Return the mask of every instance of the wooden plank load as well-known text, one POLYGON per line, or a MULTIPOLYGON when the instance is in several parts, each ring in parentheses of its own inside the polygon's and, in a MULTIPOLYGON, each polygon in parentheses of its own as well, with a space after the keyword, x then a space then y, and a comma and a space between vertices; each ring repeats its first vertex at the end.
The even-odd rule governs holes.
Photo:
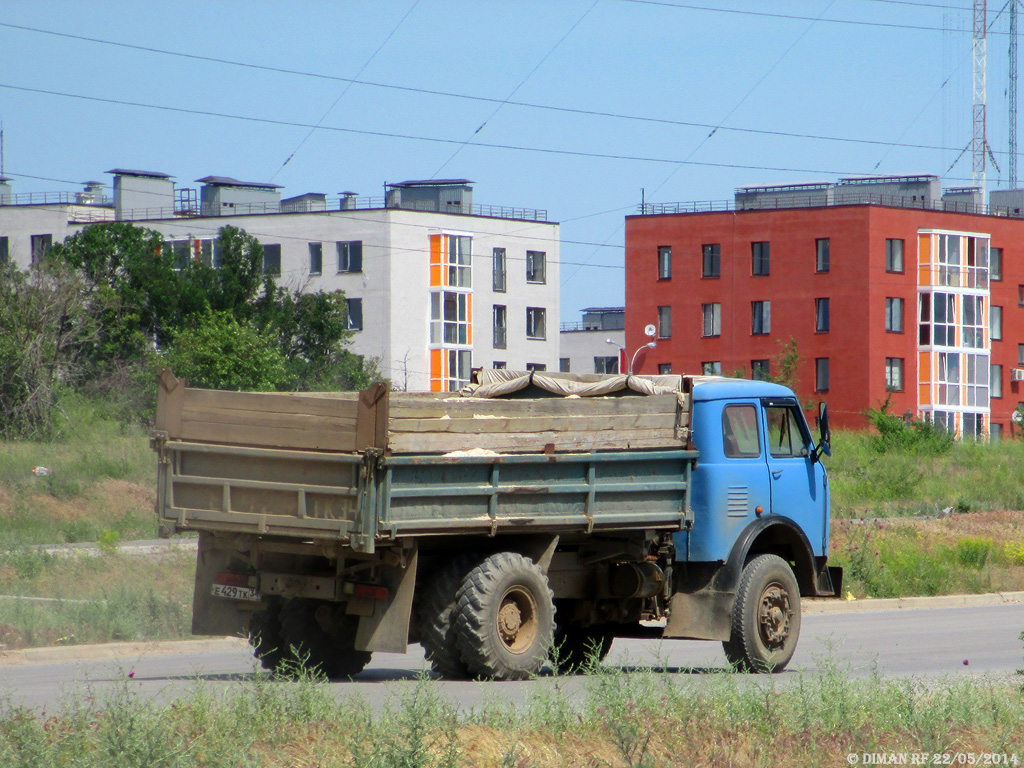
POLYGON ((442 453, 480 449, 503 453, 529 453, 652 448, 677 448, 685 446, 689 438, 688 399, 674 394, 611 397, 515 399, 482 399, 392 393, 387 447, 394 453, 442 453))
MULTIPOLYGON (((161 375, 156 429, 172 440, 294 450, 334 452, 360 452, 372 447, 391 454, 442 454, 477 450, 496 453, 542 453, 687 447, 689 440, 690 394, 661 388, 662 394, 639 394, 626 388, 602 396, 552 396, 550 392, 535 393, 528 389, 509 397, 464 397, 457 393, 426 394, 390 392, 382 384, 361 393, 245 393, 192 389, 166 369, 161 375)), ((585 377, 588 382, 601 377, 585 377)))

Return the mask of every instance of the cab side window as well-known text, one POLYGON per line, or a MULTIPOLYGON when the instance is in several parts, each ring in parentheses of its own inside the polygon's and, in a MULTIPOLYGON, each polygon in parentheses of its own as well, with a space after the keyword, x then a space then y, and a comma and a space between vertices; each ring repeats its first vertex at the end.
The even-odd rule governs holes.
POLYGON ((728 405, 723 411, 723 445, 725 456, 731 458, 755 458, 760 457, 761 453, 757 419, 757 411, 754 405, 728 405))
POLYGON ((799 457, 805 457, 809 455, 809 444, 801 430, 799 420, 794 408, 773 406, 765 408, 768 425, 769 451, 771 456, 780 458, 799 457))

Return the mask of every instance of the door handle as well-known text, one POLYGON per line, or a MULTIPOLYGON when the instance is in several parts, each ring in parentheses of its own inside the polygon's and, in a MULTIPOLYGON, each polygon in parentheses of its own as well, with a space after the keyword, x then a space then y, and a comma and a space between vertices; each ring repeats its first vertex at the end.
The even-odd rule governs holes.
POLYGON ((780 478, 783 472, 783 470, 779 469, 781 470, 772 470, 772 473, 773 479, 777 479, 776 480, 780 478))

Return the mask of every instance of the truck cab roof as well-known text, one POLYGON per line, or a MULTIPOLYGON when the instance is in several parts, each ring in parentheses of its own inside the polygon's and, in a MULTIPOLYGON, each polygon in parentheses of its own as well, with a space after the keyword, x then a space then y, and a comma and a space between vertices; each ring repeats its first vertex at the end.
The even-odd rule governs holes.
POLYGON ((730 378, 715 376, 692 376, 692 396, 694 401, 706 401, 743 398, 778 397, 794 397, 792 390, 782 385, 765 381, 730 378))

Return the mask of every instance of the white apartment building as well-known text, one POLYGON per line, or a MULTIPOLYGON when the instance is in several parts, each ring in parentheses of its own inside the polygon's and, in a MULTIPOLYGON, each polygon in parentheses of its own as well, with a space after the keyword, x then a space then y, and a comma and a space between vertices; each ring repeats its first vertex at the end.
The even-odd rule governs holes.
POLYGON ((453 391, 468 383, 472 367, 556 370, 559 360, 559 224, 546 221, 546 211, 472 204, 472 182, 462 179, 411 181, 388 185, 385 198, 361 198, 348 191, 333 199, 322 193, 281 199, 279 186, 212 176, 199 179, 201 190, 177 189, 170 175, 115 168, 113 199, 106 197, 97 181, 76 195, 14 195, 7 181, 0 181, 0 258, 26 268, 50 246, 91 222, 122 220, 160 232, 181 259, 198 258, 217 266, 214 244, 220 227, 230 224, 255 236, 264 247, 265 269, 280 275, 279 284, 299 291, 344 291, 348 302, 353 352, 374 360, 396 388, 411 391, 453 391))
POLYGON ((560 327, 560 347, 559 370, 563 372, 608 374, 627 372, 629 360, 623 361, 625 338, 625 307, 590 307, 582 310, 582 321, 562 323, 560 327))

